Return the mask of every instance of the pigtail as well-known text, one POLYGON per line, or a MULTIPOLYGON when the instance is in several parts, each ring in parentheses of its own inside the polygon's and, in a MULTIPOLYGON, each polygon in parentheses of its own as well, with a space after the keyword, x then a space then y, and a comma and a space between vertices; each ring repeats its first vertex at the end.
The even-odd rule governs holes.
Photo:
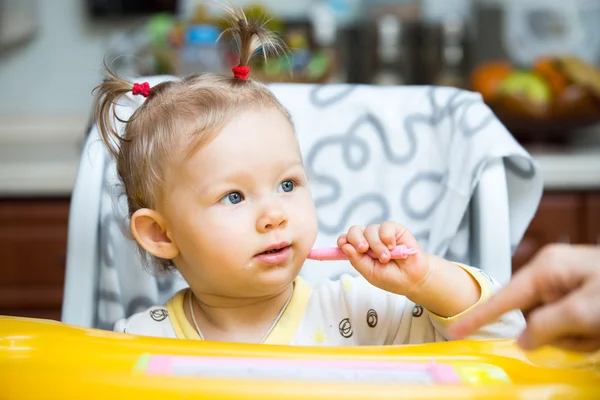
POLYGON ((106 76, 102 83, 94 88, 93 93, 97 93, 97 98, 94 113, 95 121, 99 129, 101 138, 105 144, 110 155, 116 159, 120 149, 120 145, 127 140, 120 136, 115 126, 115 121, 119 121, 124 123, 129 122, 119 118, 114 109, 118 101, 125 95, 133 92, 135 85, 120 78, 105 65, 105 70, 106 76))
POLYGON ((227 13, 227 22, 229 27, 222 32, 221 36, 226 35, 230 35, 235 41, 240 60, 238 66, 233 68, 234 75, 238 78, 246 79, 249 72, 249 63, 252 57, 261 51, 265 60, 270 56, 274 56, 287 51, 286 45, 277 35, 266 28, 267 21, 261 22, 249 21, 241 8, 235 9, 231 7, 222 6, 223 10, 227 13))

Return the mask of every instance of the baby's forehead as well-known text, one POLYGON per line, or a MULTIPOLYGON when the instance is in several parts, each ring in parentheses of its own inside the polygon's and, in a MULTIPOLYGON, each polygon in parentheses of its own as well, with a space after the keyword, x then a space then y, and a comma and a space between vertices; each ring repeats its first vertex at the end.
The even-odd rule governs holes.
MULTIPOLYGON (((230 173, 255 172, 261 174, 266 174, 289 168, 294 165, 302 165, 302 159, 296 136, 293 127, 286 118, 279 113, 271 110, 263 113, 244 113, 234 118, 219 129, 207 135, 198 136, 205 139, 194 147, 188 154, 182 166, 198 179, 198 174, 204 174, 222 171, 230 173)), ((190 143, 194 142, 193 133, 190 137, 190 143)))
POLYGON ((260 177, 268 178, 279 175, 291 170, 297 172, 304 173, 304 167, 299 148, 295 142, 278 144, 264 142, 257 142, 250 146, 234 141, 227 141, 215 146, 205 146, 200 148, 181 165, 183 174, 196 181, 200 180, 225 179, 231 176, 247 176, 256 179, 260 177))
POLYGON ((261 161, 300 159, 300 151, 296 137, 292 129, 284 125, 266 124, 262 126, 240 124, 228 126, 220 132, 216 133, 213 139, 199 150, 200 156, 209 160, 218 161, 225 157, 234 158, 239 161, 263 160, 261 161))

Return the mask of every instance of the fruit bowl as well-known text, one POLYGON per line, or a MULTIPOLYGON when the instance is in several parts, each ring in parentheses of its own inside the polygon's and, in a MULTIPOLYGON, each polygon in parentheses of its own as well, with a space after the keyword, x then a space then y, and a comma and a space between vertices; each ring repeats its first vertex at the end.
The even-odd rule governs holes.
POLYGON ((480 92, 488 105, 517 139, 522 141, 537 140, 563 140, 576 130, 600 123, 600 71, 595 67, 573 58, 544 58, 536 62, 532 70, 517 70, 507 63, 503 62, 487 63, 476 68, 472 76, 473 89, 480 92))
POLYGON ((590 94, 586 88, 578 85, 571 85, 550 103, 535 103, 528 100, 525 96, 509 93, 500 94, 494 99, 488 102, 489 106, 510 131, 516 131, 523 134, 528 131, 563 132, 568 132, 600 122, 600 101, 590 94))

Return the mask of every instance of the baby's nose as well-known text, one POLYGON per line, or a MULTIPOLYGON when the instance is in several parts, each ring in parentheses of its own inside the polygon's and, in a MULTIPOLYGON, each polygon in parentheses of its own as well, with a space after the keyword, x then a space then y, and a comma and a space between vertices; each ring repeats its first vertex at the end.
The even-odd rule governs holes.
POLYGON ((273 207, 263 213, 257 220, 257 231, 262 232, 266 232, 274 229, 286 227, 288 219, 286 215, 282 209, 278 207, 273 207))

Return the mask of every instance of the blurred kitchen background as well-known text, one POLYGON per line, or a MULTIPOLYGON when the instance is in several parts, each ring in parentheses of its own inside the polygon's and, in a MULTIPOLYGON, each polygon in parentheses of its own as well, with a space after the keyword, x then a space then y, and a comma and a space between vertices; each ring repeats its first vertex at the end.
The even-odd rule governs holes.
MULTIPOLYGON (((252 75, 268 82, 364 83, 386 85, 447 85, 478 91, 507 127, 538 161, 545 179, 545 193, 537 215, 514 258, 515 269, 529 259, 533 253, 547 242, 600 243, 600 0, 277 0, 231 1, 249 14, 270 18, 269 27, 282 35, 291 50, 290 56, 254 66, 252 75)), ((237 62, 226 40, 214 45, 221 28, 215 9, 193 0, 0 0, 0 252, 7 260, 0 275, 0 314, 29 315, 59 318, 64 272, 69 199, 91 114, 92 89, 99 81, 103 61, 121 75, 182 74, 199 71, 228 71, 237 62)))

